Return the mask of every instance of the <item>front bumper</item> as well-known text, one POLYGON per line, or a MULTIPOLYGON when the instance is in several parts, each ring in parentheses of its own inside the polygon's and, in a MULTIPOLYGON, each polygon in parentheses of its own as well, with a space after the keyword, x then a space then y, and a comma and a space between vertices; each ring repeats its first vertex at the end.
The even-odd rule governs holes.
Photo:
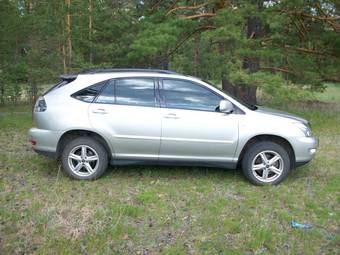
POLYGON ((29 141, 31 142, 33 150, 41 154, 48 155, 56 155, 57 145, 60 138, 62 134, 62 132, 58 131, 54 131, 35 128, 31 128, 28 132, 29 141))
POLYGON ((313 159, 317 151, 319 143, 317 138, 315 137, 296 137, 292 139, 291 138, 290 142, 293 148, 295 154, 296 164, 297 165, 302 165, 308 162, 313 159))

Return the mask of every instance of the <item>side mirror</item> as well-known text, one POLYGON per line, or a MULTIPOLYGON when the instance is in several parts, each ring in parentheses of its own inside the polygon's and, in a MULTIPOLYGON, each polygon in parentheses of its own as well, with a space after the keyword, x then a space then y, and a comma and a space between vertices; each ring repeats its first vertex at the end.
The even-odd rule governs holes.
POLYGON ((233 112, 234 108, 233 104, 230 101, 226 100, 221 100, 219 106, 219 111, 222 112, 227 113, 229 114, 233 112))

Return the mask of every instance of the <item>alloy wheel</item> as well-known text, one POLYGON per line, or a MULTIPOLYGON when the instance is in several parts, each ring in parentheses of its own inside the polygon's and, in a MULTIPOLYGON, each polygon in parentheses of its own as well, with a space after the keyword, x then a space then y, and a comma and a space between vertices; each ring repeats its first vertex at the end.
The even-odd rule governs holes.
POLYGON ((93 174, 97 171, 99 163, 99 157, 97 153, 94 149, 87 145, 78 145, 71 150, 68 156, 68 164, 72 172, 77 175, 80 176, 84 177, 89 176, 93 174))
POLYGON ((269 150, 267 150, 259 153, 255 156, 252 162, 252 172, 255 178, 262 182, 270 183, 278 179, 281 175, 283 171, 284 167, 284 165, 282 157, 277 152, 269 150))

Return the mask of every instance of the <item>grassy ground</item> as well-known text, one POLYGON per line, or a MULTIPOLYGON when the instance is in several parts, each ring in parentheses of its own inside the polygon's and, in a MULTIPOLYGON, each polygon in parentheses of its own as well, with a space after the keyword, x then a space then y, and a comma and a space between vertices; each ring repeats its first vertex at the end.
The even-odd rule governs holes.
POLYGON ((59 162, 34 154, 28 146, 26 134, 28 128, 33 125, 29 106, 0 108, 0 254, 189 254, 339 254, 340 245, 340 100, 330 103, 297 104, 277 107, 299 114, 311 120, 314 132, 320 138, 320 149, 315 158, 310 164, 293 171, 285 182, 276 187, 258 187, 250 185, 238 171, 213 168, 167 167, 111 167, 101 179, 93 182, 74 181, 70 179, 61 171, 59 162), (311 230, 293 229, 289 224, 291 220, 315 225, 311 230))

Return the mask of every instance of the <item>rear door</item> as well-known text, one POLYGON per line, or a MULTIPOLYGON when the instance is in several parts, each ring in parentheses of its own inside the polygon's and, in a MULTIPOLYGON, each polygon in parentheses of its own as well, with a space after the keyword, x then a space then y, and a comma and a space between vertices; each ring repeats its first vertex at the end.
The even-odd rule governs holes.
POLYGON ((147 77, 136 77, 134 78, 122 78, 110 80, 95 101, 89 108, 89 116, 92 126, 106 135, 110 140, 116 158, 123 159, 150 159, 154 160, 158 159, 161 131, 161 111, 157 103, 155 95, 155 83, 153 78, 147 77))
POLYGON ((159 160, 166 160, 201 161, 207 162, 210 161, 214 162, 219 161, 232 162, 236 148, 238 139, 238 114, 227 114, 218 111, 219 102, 224 98, 207 88, 199 84, 187 80, 169 79, 164 79, 160 89, 160 96, 162 100, 162 134, 159 160))

